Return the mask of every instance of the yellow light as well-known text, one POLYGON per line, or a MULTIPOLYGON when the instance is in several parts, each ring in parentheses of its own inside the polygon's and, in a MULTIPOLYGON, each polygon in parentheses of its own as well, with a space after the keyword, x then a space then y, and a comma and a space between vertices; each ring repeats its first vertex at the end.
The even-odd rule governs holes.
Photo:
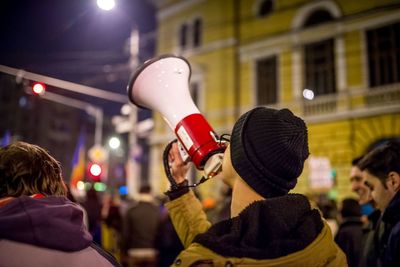
POLYGON ((85 185, 83 181, 78 181, 77 184, 77 189, 80 190, 84 190, 85 189, 85 185))

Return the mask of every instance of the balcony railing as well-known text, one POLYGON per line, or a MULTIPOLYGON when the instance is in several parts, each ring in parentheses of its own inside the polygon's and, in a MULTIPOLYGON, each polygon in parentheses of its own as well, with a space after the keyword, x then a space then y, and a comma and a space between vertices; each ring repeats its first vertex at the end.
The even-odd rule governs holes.
POLYGON ((292 106, 297 106, 297 111, 303 115, 307 120, 323 120, 329 117, 342 116, 351 116, 355 114, 375 114, 389 112, 396 110, 400 110, 400 83, 390 85, 371 88, 360 90, 354 89, 341 92, 334 94, 315 97, 313 100, 306 100, 305 98, 292 106))
MULTIPOLYGON (((308 122, 315 123, 357 117, 370 116, 395 112, 400 112, 400 83, 386 86, 364 89, 354 89, 344 90, 338 93, 330 95, 325 95, 316 97, 312 100, 301 99, 290 102, 285 102, 272 105, 268 105, 268 107, 275 108, 288 108, 303 118, 308 122)), ((211 111, 205 111, 203 115, 211 122, 218 120, 222 117, 226 118, 231 117, 233 122, 234 108, 223 108, 223 109, 211 111)), ((165 142, 173 138, 173 133, 166 128, 165 131, 153 134, 152 143, 165 142)), ((229 132, 233 123, 227 123, 225 124, 215 124, 214 129, 218 132, 229 132)), ((240 112, 242 113, 252 108, 254 106, 242 106, 240 112)))

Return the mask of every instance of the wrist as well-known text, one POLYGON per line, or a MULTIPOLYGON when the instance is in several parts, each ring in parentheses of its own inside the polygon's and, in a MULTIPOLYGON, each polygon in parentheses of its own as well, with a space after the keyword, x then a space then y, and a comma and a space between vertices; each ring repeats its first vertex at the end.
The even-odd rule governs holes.
POLYGON ((189 192, 188 181, 189 180, 183 179, 184 180, 180 182, 175 185, 171 185, 170 190, 166 191, 164 194, 168 196, 170 200, 172 200, 176 199, 189 192))

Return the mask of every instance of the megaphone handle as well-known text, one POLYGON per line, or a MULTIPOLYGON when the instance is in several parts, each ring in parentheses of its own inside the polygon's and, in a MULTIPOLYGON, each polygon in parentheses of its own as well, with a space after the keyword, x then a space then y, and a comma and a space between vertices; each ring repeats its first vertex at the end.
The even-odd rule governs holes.
POLYGON ((174 139, 174 140, 168 143, 164 150, 163 155, 163 164, 165 173, 171 185, 171 189, 173 190, 178 188, 178 184, 177 183, 173 177, 171 172, 168 160, 168 155, 172 147, 173 143, 177 142, 177 139, 174 139))

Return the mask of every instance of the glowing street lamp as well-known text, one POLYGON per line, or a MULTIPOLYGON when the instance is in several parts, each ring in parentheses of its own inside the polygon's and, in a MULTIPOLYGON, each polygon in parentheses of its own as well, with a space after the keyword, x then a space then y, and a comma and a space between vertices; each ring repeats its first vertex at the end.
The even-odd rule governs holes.
POLYGON ((120 138, 114 137, 112 137, 110 138, 108 143, 111 149, 115 149, 119 148, 121 143, 119 139, 120 138))
POLYGON ((314 99, 314 92, 312 90, 308 89, 304 89, 303 92, 303 96, 305 99, 312 100, 314 99))
POLYGON ((97 6, 101 9, 107 11, 112 10, 115 6, 115 0, 97 0, 97 6))

